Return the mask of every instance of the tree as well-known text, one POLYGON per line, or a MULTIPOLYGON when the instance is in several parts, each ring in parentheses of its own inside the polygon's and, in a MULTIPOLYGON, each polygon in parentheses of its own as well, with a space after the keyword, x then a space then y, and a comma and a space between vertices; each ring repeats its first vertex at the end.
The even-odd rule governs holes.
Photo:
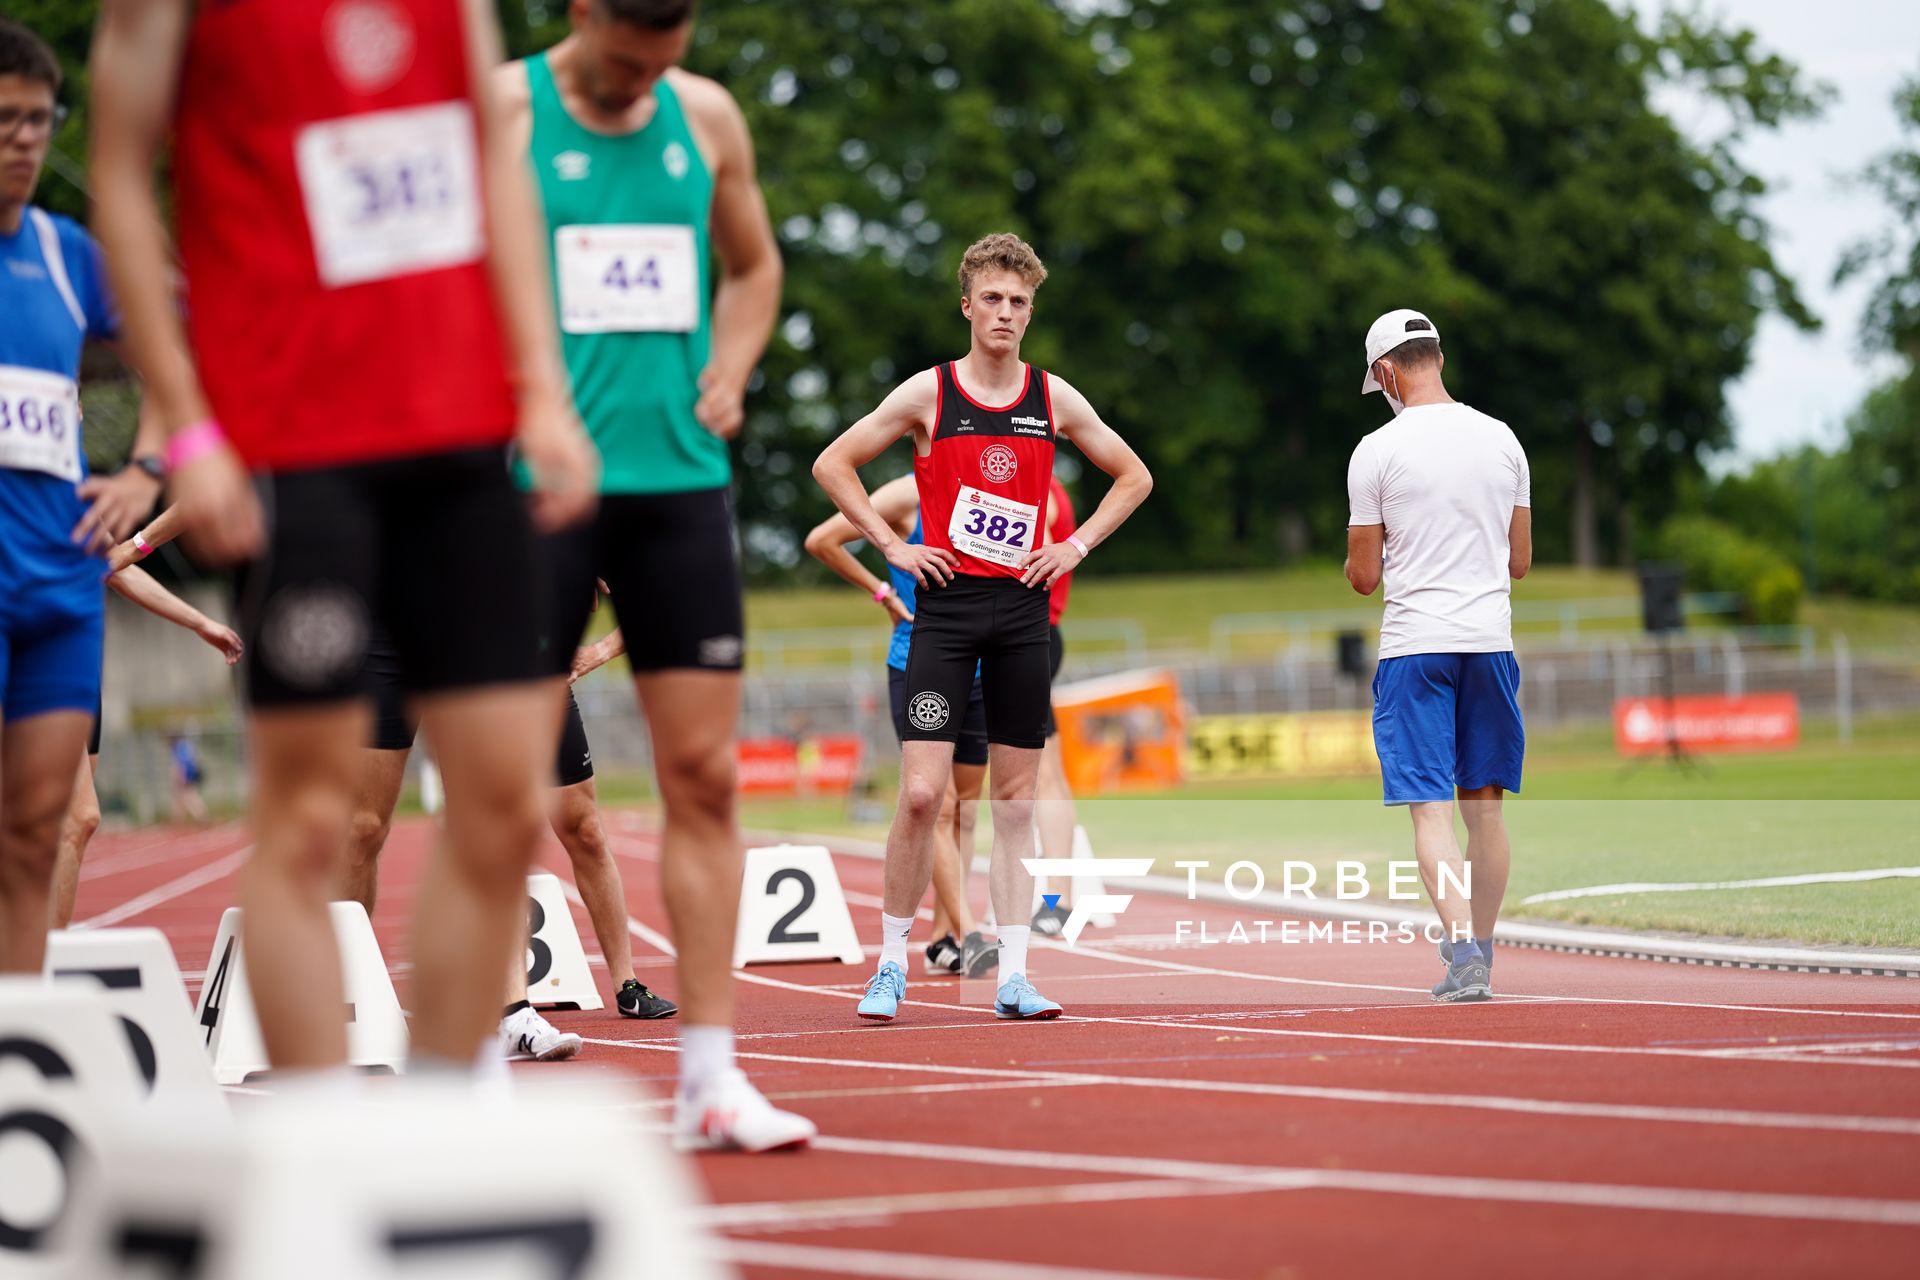
MULTIPOLYGON (((1456 392, 1515 425, 1533 456, 1541 556, 1592 559, 1668 513, 1676 490, 1729 435, 1723 386, 1744 369, 1757 319, 1769 310, 1812 323, 1769 255, 1757 181, 1731 155, 1739 136, 1815 109, 1793 69, 1744 34, 1674 17, 1649 33, 1598 0, 915 0, 717 0, 703 10, 689 65, 729 86, 748 113, 789 275, 784 318, 757 380, 740 449, 742 527, 750 573, 783 577, 801 562, 799 537, 828 507, 806 472, 819 448, 911 371, 959 353, 955 267, 963 246, 992 229, 1022 232, 1056 271, 1041 291, 1028 354, 1080 386, 1154 467, 1155 497, 1089 569, 1181 569, 1257 564, 1341 545, 1346 456, 1386 410, 1358 393, 1365 325, 1390 306, 1421 305, 1443 329, 1456 392), (1727 128, 1710 146, 1689 141, 1653 106, 1653 89, 1691 83, 1726 107, 1727 128)), ((565 34, 562 0, 498 0, 510 52, 524 56, 565 34)), ((79 75, 93 3, 15 0, 79 75)), ((82 116, 58 140, 69 158, 85 154, 82 116)), ((1099 496, 1093 478, 1069 478, 1083 507, 1099 496)), ((903 450, 876 464, 874 480, 906 469, 903 450)))

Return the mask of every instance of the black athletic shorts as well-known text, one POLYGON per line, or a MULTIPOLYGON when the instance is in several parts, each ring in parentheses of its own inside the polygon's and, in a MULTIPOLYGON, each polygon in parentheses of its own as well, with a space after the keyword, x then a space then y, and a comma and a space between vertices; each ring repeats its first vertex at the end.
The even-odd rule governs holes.
MULTIPOLYGON (((376 709, 371 748, 378 750, 410 751, 415 742, 417 726, 408 708, 398 655, 378 632, 366 660, 376 709)), ((594 776, 590 747, 577 702, 569 689, 563 727, 555 764, 555 785, 565 787, 589 780, 594 776)))
POLYGON ((905 741, 958 741, 964 717, 955 711, 968 701, 978 663, 989 743, 1032 749, 1043 747, 1049 703, 1047 591, 1030 588, 1015 578, 957 575, 944 587, 930 582, 918 591, 906 673, 907 705, 905 741))
MULTIPOLYGON (((976 678, 973 683, 961 725, 953 759, 956 764, 986 766, 989 758, 984 699, 981 682, 976 678)), ((906 685, 906 672, 889 666, 888 679, 892 717, 897 739, 903 742, 907 739, 908 720, 906 685)))
POLYGON ((101 698, 97 696, 93 713, 93 717, 87 751, 88 757, 96 757, 100 754, 101 744, 101 728, 103 705, 101 698))
POLYGON ((631 670, 640 673, 674 670, 739 671, 743 663, 744 618, 741 579, 728 489, 724 488, 665 494, 604 494, 593 521, 542 539, 543 571, 554 587, 543 637, 541 662, 546 673, 567 672, 593 603, 596 577, 607 582, 631 670))
POLYGON ((524 500, 510 481, 503 448, 489 447, 257 477, 267 523, 266 548, 235 579, 249 700, 256 706, 314 704, 363 697, 371 691, 366 659, 376 623, 391 637, 404 690, 420 693, 526 681, 537 676, 533 542, 524 500))
POLYGON ((1046 721, 1045 735, 1052 738, 1057 732, 1057 725, 1051 702, 1051 686, 1056 681, 1063 662, 1064 654, 1064 643, 1063 636, 1057 624, 1049 624, 1049 670, 1050 674, 1049 691, 1050 695, 1046 721))

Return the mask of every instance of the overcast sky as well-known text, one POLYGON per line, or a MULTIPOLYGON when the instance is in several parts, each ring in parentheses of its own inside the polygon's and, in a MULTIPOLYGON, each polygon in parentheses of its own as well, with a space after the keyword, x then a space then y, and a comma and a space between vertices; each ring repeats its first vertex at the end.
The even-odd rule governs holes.
MULTIPOLYGON (((1775 229, 1775 257, 1826 326, 1808 335, 1779 318, 1767 318, 1760 328, 1751 369, 1729 392, 1740 459, 1763 457, 1808 441, 1830 443, 1864 393, 1894 370, 1892 362, 1859 357, 1859 325, 1868 285, 1832 288, 1832 273, 1845 244, 1887 227, 1892 213, 1869 190, 1847 184, 1846 177, 1900 141, 1891 98, 1902 79, 1920 74, 1920 3, 1908 0, 1704 0, 1706 12, 1754 31, 1768 47, 1795 62, 1809 78, 1833 85, 1838 95, 1819 120, 1757 137, 1747 146, 1745 161, 1772 189, 1761 207, 1775 229)), ((1684 129, 1707 129, 1713 116, 1696 103, 1678 102, 1668 106, 1684 129)), ((1665 0, 1625 0, 1646 21, 1670 6, 1665 0)))

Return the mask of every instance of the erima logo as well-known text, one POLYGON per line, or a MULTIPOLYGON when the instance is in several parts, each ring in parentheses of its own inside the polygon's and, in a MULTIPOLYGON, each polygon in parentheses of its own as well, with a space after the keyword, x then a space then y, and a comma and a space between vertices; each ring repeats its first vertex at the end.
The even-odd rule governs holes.
MULTIPOLYGON (((1151 873, 1154 859, 1022 858, 1021 865, 1035 876, 1054 875, 1099 881, 1103 873, 1122 878, 1142 877, 1151 873)), ((1131 902, 1133 896, 1094 892, 1077 893, 1061 935, 1069 946, 1073 946, 1091 916, 1101 912, 1122 913, 1131 902)), ((1058 895, 1047 895, 1053 899, 1049 906, 1057 904, 1058 895)))
POLYGON ((591 158, 588 154, 577 151, 565 151, 554 156, 552 162, 557 178, 563 181, 576 181, 586 179, 590 173, 591 158))

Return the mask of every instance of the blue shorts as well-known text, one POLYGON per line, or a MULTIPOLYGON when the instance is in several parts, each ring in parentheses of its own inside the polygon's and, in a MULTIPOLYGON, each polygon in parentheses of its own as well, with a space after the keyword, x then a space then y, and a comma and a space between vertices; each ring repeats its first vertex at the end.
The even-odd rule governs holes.
POLYGON ((0 615, 0 717, 9 722, 53 711, 70 710, 92 713, 97 706, 100 690, 104 627, 104 603, 96 590, 91 608, 55 609, 31 620, 0 615))
POLYGON ((1386 805, 1453 800, 1456 789, 1471 790, 1493 785, 1518 794, 1521 788, 1526 733, 1518 703, 1519 668, 1513 652, 1408 655, 1380 660, 1373 683, 1375 743, 1381 766, 1386 805))

